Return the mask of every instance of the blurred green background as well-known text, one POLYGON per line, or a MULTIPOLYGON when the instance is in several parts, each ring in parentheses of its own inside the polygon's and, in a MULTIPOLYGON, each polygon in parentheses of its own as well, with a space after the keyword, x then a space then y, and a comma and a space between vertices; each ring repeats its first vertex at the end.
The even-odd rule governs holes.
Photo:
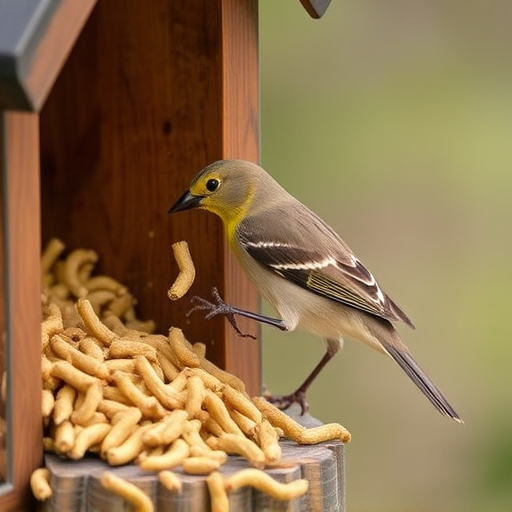
MULTIPOLYGON (((326 422, 337 421, 351 429, 353 440, 347 448, 348 511, 512 511, 512 12, 511 0, 464 1, 460 0, 335 0, 322 20, 311 20, 297 0, 260 0, 262 140, 262 165, 290 191, 330 223, 416 323, 416 331, 400 327, 401 334, 419 361, 450 400, 466 422, 461 426, 441 417, 395 364, 360 343, 349 341, 316 382, 309 393, 310 413, 326 422)), ((300 332, 288 334, 264 328, 264 382, 275 394, 294 390, 325 351, 322 340, 300 332)))

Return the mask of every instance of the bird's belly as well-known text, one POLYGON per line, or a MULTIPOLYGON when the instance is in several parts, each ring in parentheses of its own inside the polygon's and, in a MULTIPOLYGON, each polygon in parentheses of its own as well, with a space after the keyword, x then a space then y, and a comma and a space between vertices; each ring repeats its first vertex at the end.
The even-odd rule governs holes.
POLYGON ((327 339, 340 340, 344 338, 358 339, 380 350, 383 350, 378 340, 372 336, 365 325, 361 320, 361 312, 355 312, 352 308, 348 307, 304 289, 278 276, 271 276, 278 281, 271 287, 261 287, 261 293, 276 309, 291 331, 298 327, 327 339))

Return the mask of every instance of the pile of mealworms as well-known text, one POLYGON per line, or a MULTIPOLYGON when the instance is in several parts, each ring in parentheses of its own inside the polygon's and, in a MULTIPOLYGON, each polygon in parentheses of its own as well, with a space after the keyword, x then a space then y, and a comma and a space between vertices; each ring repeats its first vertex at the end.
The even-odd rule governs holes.
MULTIPOLYGON (((135 462, 143 470, 157 472, 159 481, 171 492, 180 492, 181 482, 174 468, 181 467, 187 474, 206 475, 213 510, 229 510, 228 493, 244 486, 252 486, 278 499, 289 500, 300 496, 308 490, 308 481, 301 479, 285 484, 276 481, 262 470, 279 465, 281 457, 280 437, 285 437, 301 444, 313 444, 335 439, 348 443, 351 434, 343 427, 335 423, 309 429, 303 427, 261 397, 250 398, 241 379, 211 363, 205 356, 205 344, 190 343, 179 328, 172 327, 167 335, 153 334, 154 322, 137 319, 135 312, 135 299, 126 286, 107 276, 93 276, 93 270, 99 256, 92 250, 76 249, 64 257, 65 245, 54 238, 47 245, 42 256, 42 413, 45 430, 44 449, 78 461, 87 453, 95 453, 113 467, 135 462), (244 456, 252 467, 224 477, 218 470, 231 453, 244 456)), ((101 480, 103 487, 124 497, 140 512, 154 511, 151 499, 137 486, 106 470, 101 480)), ((174 301, 186 294, 195 277, 194 266, 186 242, 179 242, 172 247, 180 272, 167 294, 174 301)), ((31 480, 32 491, 39 500, 48 499, 52 494, 47 467, 34 470, 31 480)))

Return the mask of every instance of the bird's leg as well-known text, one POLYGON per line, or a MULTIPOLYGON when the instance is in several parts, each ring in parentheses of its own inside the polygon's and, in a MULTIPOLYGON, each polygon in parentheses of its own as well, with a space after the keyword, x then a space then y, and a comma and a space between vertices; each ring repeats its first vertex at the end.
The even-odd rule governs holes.
POLYGON ((310 386, 326 365, 331 360, 341 347, 341 343, 337 340, 331 340, 327 339, 327 350, 323 357, 304 381, 296 390, 296 391, 288 395, 274 397, 270 396, 266 396, 266 399, 277 407, 282 410, 288 409, 293 403, 298 403, 301 408, 301 415, 304 415, 307 411, 309 407, 306 398, 306 394, 310 386))
POLYGON ((226 304, 221 297, 216 287, 212 288, 213 303, 203 298, 196 296, 192 297, 192 302, 198 303, 194 307, 190 309, 186 315, 188 317, 195 311, 201 310, 210 311, 204 316, 207 320, 219 315, 225 316, 239 336, 256 338, 252 335, 241 331, 236 322, 235 315, 243 316, 278 328, 284 331, 288 330, 283 320, 270 317, 251 312, 226 304))

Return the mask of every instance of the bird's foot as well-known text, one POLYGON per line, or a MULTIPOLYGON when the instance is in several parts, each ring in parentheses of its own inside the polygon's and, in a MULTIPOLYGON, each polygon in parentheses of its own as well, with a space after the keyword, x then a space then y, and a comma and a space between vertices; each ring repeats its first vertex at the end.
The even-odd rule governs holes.
POLYGON ((235 316, 238 312, 238 309, 225 303, 221 297, 216 287, 212 287, 212 292, 213 302, 207 300, 201 297, 197 296, 192 297, 191 302, 197 304, 186 313, 187 319, 194 311, 208 311, 204 318, 208 320, 218 315, 224 316, 229 322, 240 337, 256 339, 256 337, 248 333, 245 333, 240 330, 236 321, 235 316))
POLYGON ((288 395, 280 396, 269 396, 265 395, 265 399, 269 402, 276 406, 279 410, 285 410, 289 408, 292 404, 296 403, 300 406, 301 410, 301 417, 309 410, 309 405, 306 399, 306 392, 299 388, 295 392, 288 395))

